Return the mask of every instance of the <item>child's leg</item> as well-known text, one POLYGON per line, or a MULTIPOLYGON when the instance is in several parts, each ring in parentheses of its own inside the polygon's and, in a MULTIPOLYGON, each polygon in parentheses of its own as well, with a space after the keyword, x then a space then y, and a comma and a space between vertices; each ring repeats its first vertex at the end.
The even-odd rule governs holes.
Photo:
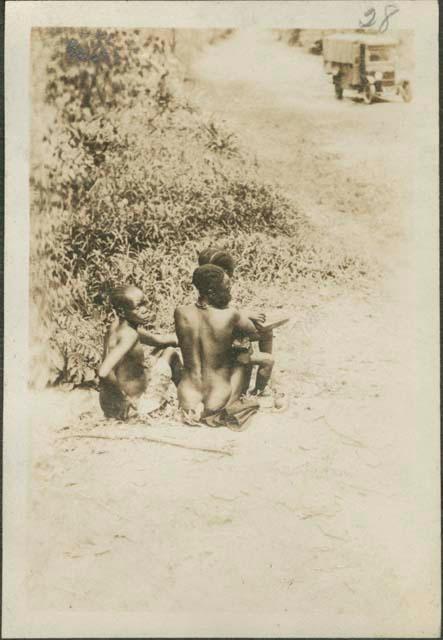
POLYGON ((258 365, 258 368, 255 387, 253 393, 257 394, 263 391, 269 383, 271 377, 274 364, 274 357, 269 353, 265 353, 259 352, 252 355, 250 359, 250 365, 258 365))
POLYGON ((258 343, 259 348, 260 352, 265 353, 272 354, 273 346, 273 330, 261 334, 258 343))
POLYGON ((131 406, 127 400, 123 395, 116 387, 102 383, 100 387, 99 396, 99 402, 105 417, 108 419, 127 420, 131 406))

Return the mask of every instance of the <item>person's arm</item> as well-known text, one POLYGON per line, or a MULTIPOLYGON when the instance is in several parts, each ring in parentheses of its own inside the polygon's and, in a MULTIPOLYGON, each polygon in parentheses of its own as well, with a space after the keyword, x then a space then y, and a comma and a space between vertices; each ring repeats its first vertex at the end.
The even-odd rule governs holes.
MULTIPOLYGON (((117 387, 118 386, 118 382, 114 369, 112 369, 108 375, 104 378, 102 379, 106 379, 106 382, 111 384, 112 385, 117 387)), ((99 371, 99 377, 100 375, 100 369, 99 371)))
POLYGON ((255 325, 245 312, 238 311, 235 319, 235 330, 242 333, 246 335, 253 340, 258 340, 260 336, 260 333, 255 325))
POLYGON ((111 349, 106 356, 99 369, 98 374, 100 378, 105 379, 111 382, 115 379, 114 369, 117 365, 136 343, 138 338, 137 333, 130 331, 132 332, 122 336, 118 344, 111 349))
POLYGON ((175 333, 166 334, 160 335, 156 335, 148 331, 142 327, 138 327, 137 332, 141 343, 145 345, 160 348, 169 347, 167 346, 178 347, 178 342, 175 333))

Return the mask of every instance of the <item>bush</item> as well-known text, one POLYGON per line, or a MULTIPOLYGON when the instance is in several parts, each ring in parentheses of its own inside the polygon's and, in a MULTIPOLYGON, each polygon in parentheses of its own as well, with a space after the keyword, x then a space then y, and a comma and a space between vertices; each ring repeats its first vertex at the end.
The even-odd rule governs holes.
POLYGON ((159 330, 171 330, 174 306, 192 298, 190 275, 195 266, 198 250, 213 241, 225 243, 238 259, 238 291, 247 290, 250 282, 266 285, 279 282, 286 285, 300 279, 340 278, 352 264, 332 253, 326 254, 310 240, 310 227, 293 203, 261 180, 252 158, 225 125, 203 115, 182 93, 183 70, 172 52, 176 44, 172 32, 52 29, 35 32, 51 55, 46 77, 45 108, 54 110, 54 121, 39 144, 45 146, 44 167, 34 167, 32 185, 31 297, 39 313, 40 334, 49 345, 51 370, 48 381, 76 385, 93 382, 100 358, 103 332, 111 312, 106 295, 110 287, 129 282, 142 287, 151 305, 151 325, 159 330))

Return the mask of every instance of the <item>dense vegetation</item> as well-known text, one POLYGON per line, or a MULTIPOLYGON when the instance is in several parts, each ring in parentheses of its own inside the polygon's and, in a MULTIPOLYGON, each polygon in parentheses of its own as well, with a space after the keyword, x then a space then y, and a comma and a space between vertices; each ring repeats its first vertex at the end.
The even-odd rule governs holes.
POLYGON ((256 285, 275 283, 288 284, 300 278, 319 280, 344 277, 356 264, 352 259, 326 252, 311 240, 309 226, 293 204, 260 179, 254 160, 225 126, 204 115, 186 96, 183 89, 185 70, 175 52, 186 47, 173 31, 48 29, 34 32, 33 38, 39 39, 50 58, 46 67, 43 107, 53 115, 42 137, 33 140, 41 151, 41 163, 32 173, 31 297, 37 314, 38 331, 33 327, 34 340, 43 342, 52 362, 45 382, 92 383, 100 356, 103 329, 109 315, 107 293, 114 284, 135 283, 144 290, 151 306, 151 326, 170 330, 173 306, 191 296, 190 278, 198 249, 215 240, 230 248, 238 260, 237 292, 247 297, 256 285))

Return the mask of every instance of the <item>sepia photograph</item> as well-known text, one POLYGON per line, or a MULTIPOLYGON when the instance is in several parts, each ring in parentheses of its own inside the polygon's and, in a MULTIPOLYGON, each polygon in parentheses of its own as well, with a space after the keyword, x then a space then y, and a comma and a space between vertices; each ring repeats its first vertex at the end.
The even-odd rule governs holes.
MULTIPOLYGON (((426 37, 409 2, 352 2, 352 21, 344 18, 343 2, 330 26, 311 9, 333 3, 275 3, 294 17, 285 26, 271 20, 215 20, 201 27, 199 13, 218 3, 102 3, 95 21, 84 8, 73 21, 63 17, 69 2, 28 3, 61 7, 56 20, 37 19, 29 26, 26 89, 28 95, 26 201, 23 211, 7 207, 7 224, 16 225, 16 245, 6 239, 6 262, 20 242, 27 264, 23 287, 25 319, 7 321, 5 335, 24 335, 26 393, 17 400, 18 386, 8 388, 28 417, 14 426, 5 414, 5 469, 20 469, 26 505, 23 517, 20 592, 27 615, 10 614, 5 637, 61 637, 252 637, 438 637, 440 620, 438 301, 438 86, 437 31, 426 37), (143 5, 164 16, 180 7, 196 17, 194 23, 126 19, 121 6, 143 5), (25 463, 9 462, 8 423, 21 439, 25 463), (23 216, 23 232, 11 218, 23 216), (305 11, 297 24, 297 4, 305 11)), ((272 11, 272 3, 224 3, 237 16, 272 11)), ((420 3, 427 18, 438 20, 436 3, 420 3)), ((7 104, 7 125, 21 135, 7 104)), ((6 492, 6 532, 11 503, 6 492)), ((10 270, 6 293, 15 288, 10 270)), ((6 62, 14 65, 12 44, 6 62)), ((10 577, 5 563, 6 597, 10 577)))

